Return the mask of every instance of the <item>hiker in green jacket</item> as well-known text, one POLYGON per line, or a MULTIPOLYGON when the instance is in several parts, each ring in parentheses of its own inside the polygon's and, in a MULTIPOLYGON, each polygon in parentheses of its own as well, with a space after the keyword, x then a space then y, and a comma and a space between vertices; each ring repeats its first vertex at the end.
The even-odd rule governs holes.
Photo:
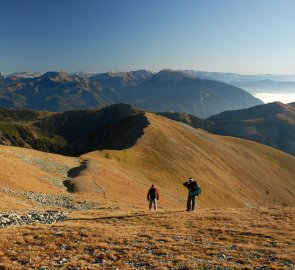
POLYGON ((195 207, 195 198, 201 191, 200 187, 199 186, 195 180, 191 177, 190 177, 188 181, 184 182, 183 185, 188 188, 188 192, 187 207, 186 211, 194 211, 195 207))

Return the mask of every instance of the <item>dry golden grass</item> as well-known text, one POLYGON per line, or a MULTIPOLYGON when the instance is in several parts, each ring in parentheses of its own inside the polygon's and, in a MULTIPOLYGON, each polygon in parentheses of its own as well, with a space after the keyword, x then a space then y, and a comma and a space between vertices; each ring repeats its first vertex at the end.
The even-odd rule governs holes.
POLYGON ((265 267, 262 269, 295 269, 295 232, 293 227, 295 220, 295 208, 255 208, 249 209, 237 208, 217 209, 202 209, 195 212, 187 213, 183 211, 162 211, 158 212, 132 211, 125 212, 119 211, 92 211, 81 213, 73 213, 67 221, 53 225, 40 225, 2 229, 0 239, 1 243, 0 250, 1 260, 0 269, 37 269, 42 266, 47 266, 47 269, 170 269, 182 269, 186 266, 190 269, 218 269, 250 269, 257 267, 265 267))
MULTIPOLYGON (((16 190, 42 192, 50 194, 62 194, 66 192, 46 181, 51 177, 56 177, 56 173, 47 171, 35 165, 25 162, 19 158, 20 155, 39 159, 45 162, 52 162, 70 167, 77 166, 79 159, 87 161, 87 169, 82 171, 79 176, 73 179, 72 183, 76 185, 77 190, 75 194, 77 200, 92 200, 104 207, 119 207, 126 210, 131 209, 145 209, 147 203, 145 198, 147 191, 151 184, 158 186, 161 195, 159 207, 163 209, 184 207, 188 191, 181 184, 190 176, 195 177, 202 186, 203 193, 199 201, 200 207, 242 207, 265 206, 295 206, 295 157, 265 146, 242 139, 213 135, 201 130, 153 114, 146 113, 150 125, 144 130, 144 134, 133 147, 121 151, 109 150, 97 151, 84 155, 80 158, 65 157, 22 148, 0 146, 0 186, 16 190)), ((0 210, 21 208, 32 202, 20 202, 17 197, 5 195, 0 206, 0 210), (8 208, 10 199, 12 203, 8 208)))
MULTIPOLYGON (((4 188, 15 191, 29 191, 50 194, 66 194, 66 191, 61 189, 57 186, 53 185, 50 181, 51 178, 58 178, 62 180, 67 173, 59 173, 60 168, 74 167, 78 165, 80 161, 76 158, 66 157, 60 155, 50 154, 24 148, 5 146, 0 145, 0 162, 1 166, 0 173, 0 189, 4 188)), ((26 200, 21 196, 9 192, 7 193, 1 192, 0 205, 0 211, 7 211, 20 210, 34 207, 36 204, 29 200, 26 200)))
POLYGON ((89 161, 89 169, 74 181, 78 187, 78 194, 88 194, 93 193, 95 197, 115 201, 122 205, 126 204, 130 206, 145 207, 144 197, 149 186, 153 183, 157 185, 162 195, 160 206, 164 208, 175 207, 185 204, 186 190, 181 184, 190 176, 195 177, 201 185, 204 191, 200 200, 200 207, 242 207, 265 206, 295 206, 295 157, 266 146, 241 139, 214 135, 162 117, 147 113, 150 124, 145 130, 145 134, 137 141, 136 145, 129 149, 121 151, 107 150, 92 152, 81 157, 89 161))
POLYGON ((59 193, 58 189, 48 183, 47 179, 52 176, 56 176, 59 174, 50 171, 53 164, 59 164, 70 167, 74 164, 78 164, 78 159, 54 154, 45 153, 38 151, 24 148, 0 145, 0 160, 1 166, 0 175, 1 187, 12 189, 28 191, 45 192, 50 194, 59 193), (46 170, 38 165, 40 163, 49 163, 48 170, 46 170))

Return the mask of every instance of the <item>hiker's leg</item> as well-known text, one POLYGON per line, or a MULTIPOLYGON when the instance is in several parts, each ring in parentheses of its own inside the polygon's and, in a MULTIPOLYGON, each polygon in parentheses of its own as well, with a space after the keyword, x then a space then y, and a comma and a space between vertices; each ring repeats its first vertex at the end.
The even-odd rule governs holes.
POLYGON ((153 201, 151 198, 149 201, 149 210, 153 209, 152 208, 152 205, 153 201))
POLYGON ((155 197, 154 202, 154 210, 157 210, 157 199, 155 197))
POLYGON ((191 205, 191 200, 190 196, 188 196, 187 203, 187 211, 190 211, 191 207, 191 206, 190 203, 191 205))
POLYGON ((192 212, 195 208, 195 196, 193 196, 191 197, 192 203, 192 212))

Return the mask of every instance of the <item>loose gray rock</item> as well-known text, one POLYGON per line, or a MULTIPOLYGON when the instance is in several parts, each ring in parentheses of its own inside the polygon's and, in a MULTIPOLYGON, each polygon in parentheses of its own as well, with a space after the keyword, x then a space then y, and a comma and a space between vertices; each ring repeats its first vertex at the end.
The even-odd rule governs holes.
POLYGON ((37 212, 32 211, 26 214, 10 213, 0 213, 0 227, 2 228, 20 225, 26 225, 35 223, 50 224, 58 222, 65 220, 68 214, 67 212, 59 211, 55 211, 49 210, 51 211, 37 212))

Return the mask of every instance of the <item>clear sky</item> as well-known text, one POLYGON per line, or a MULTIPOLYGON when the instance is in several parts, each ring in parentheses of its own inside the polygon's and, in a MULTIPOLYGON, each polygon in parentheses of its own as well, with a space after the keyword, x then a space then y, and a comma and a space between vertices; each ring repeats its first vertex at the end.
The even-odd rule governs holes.
POLYGON ((260 73, 295 74, 295 0, 149 0, 0 0, 0 70, 3 74, 18 71, 37 71, 62 70, 70 72, 82 70, 92 72, 145 69, 156 71, 163 68, 180 69, 187 69, 254 74, 260 73))

